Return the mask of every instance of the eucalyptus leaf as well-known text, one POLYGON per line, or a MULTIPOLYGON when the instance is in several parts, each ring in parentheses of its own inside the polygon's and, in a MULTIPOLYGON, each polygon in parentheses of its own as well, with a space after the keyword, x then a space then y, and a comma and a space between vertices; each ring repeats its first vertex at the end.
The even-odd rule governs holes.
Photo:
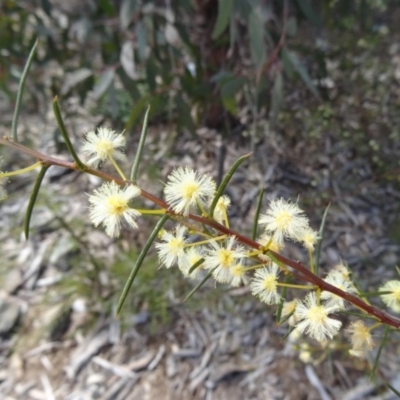
POLYGON ((311 78, 307 70, 302 63, 295 52, 284 49, 285 53, 290 63, 291 63, 293 67, 302 79, 308 88, 314 95, 316 98, 320 100, 320 96, 318 91, 311 78))
POLYGON ((128 27, 130 24, 132 20, 132 18, 136 10, 138 5, 136 0, 122 0, 121 6, 120 9, 120 24, 121 30, 125 31, 128 27))
POLYGON ((320 19, 313 9, 309 0, 297 0, 297 2, 301 10, 308 20, 312 23, 319 28, 323 25, 322 24, 320 19))
POLYGON ((288 35, 294 37, 297 33, 297 21, 295 17, 290 17, 287 22, 286 29, 286 31, 288 35))
POLYGON ((51 17, 52 4, 51 4, 49 0, 41 0, 41 5, 44 12, 50 17, 51 17))
POLYGON ((226 29, 230 21, 233 10, 233 0, 219 0, 218 5, 218 13, 217 20, 212 33, 212 39, 217 39, 226 29))
POLYGON ((249 37, 250 43, 250 47, 252 59, 257 68, 261 68, 265 62, 266 58, 265 44, 264 39, 264 31, 265 33, 264 23, 260 13, 258 7, 254 7, 249 15, 248 22, 249 37))
POLYGON ((122 67, 124 70, 127 76, 134 80, 138 77, 137 76, 134 57, 134 49, 133 42, 129 40, 125 42, 124 42, 121 49, 120 56, 120 60, 122 67))
POLYGON ((70 90, 79 84, 93 75, 93 71, 87 68, 82 68, 67 74, 66 78, 62 86, 61 91, 61 95, 65 95, 70 92, 70 90))
POLYGON ((98 100, 106 91, 109 88, 113 81, 115 77, 115 69, 111 68, 107 70, 101 75, 99 80, 95 86, 93 90, 93 95, 96 100, 98 100))
POLYGON ((243 87, 246 82, 246 78, 242 77, 235 77, 233 78, 228 80, 224 82, 221 86, 221 92, 222 98, 226 98, 235 96, 243 87))
POLYGON ((147 34, 145 26, 142 22, 143 21, 138 21, 135 27, 136 37, 137 37, 138 51, 138 55, 140 60, 143 61, 147 58, 147 34))

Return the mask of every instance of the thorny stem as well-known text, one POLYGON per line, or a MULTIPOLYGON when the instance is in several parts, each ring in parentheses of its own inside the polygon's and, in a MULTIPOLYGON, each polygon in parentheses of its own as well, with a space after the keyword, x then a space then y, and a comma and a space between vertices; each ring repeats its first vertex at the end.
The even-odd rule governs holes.
MULTIPOLYGON (((373 316, 379 321, 395 328, 400 329, 400 319, 392 316, 384 311, 370 305, 359 298, 340 289, 330 284, 317 276, 304 265, 302 263, 294 261, 282 255, 271 250, 267 250, 264 254, 269 254, 274 258, 298 272, 294 275, 299 279, 308 282, 318 287, 320 291, 328 291, 342 298, 360 309, 373 316)), ((13 148, 38 159, 44 165, 54 165, 73 170, 80 171, 79 167, 74 163, 55 158, 30 149, 12 140, 6 136, 0 139, 0 144, 13 148)), ((207 217, 203 217, 195 214, 189 213, 188 218, 210 227, 223 234, 231 236, 235 236, 237 241, 251 248, 262 251, 264 250, 264 246, 253 240, 207 217)), ((132 182, 120 179, 98 170, 85 166, 84 172, 97 176, 106 181, 113 181, 120 185, 132 184, 132 182)), ((141 195, 155 204, 164 209, 172 216, 176 215, 166 202, 141 188, 141 195)))

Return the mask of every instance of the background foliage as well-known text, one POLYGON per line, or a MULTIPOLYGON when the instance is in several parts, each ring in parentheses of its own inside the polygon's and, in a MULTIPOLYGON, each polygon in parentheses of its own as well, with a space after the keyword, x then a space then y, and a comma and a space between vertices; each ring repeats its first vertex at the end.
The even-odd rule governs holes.
POLYGON ((0 7, 0 50, 0 87, 12 101, 15 97, 9 83, 18 81, 22 67, 35 39, 39 38, 40 44, 31 80, 36 83, 31 87, 31 94, 35 99, 58 95, 65 99, 72 94, 79 94, 82 105, 89 94, 97 103, 93 111, 111 119, 115 127, 124 126, 128 131, 135 125, 147 105, 151 104, 152 118, 174 121, 179 129, 188 129, 194 132, 196 126, 205 125, 230 133, 243 124, 257 125, 266 115, 273 126, 283 106, 284 99, 296 81, 301 81, 319 103, 325 101, 324 88, 328 74, 327 63, 331 54, 330 36, 340 33, 345 45, 355 50, 360 41, 371 48, 386 31, 378 13, 385 10, 390 2, 375 0, 337 1, 283 0, 183 0, 171 1, 125 0, 78 1, 64 2, 54 0, 28 1, 5 0, 0 7), (304 32, 310 33, 316 40, 304 40, 304 32))

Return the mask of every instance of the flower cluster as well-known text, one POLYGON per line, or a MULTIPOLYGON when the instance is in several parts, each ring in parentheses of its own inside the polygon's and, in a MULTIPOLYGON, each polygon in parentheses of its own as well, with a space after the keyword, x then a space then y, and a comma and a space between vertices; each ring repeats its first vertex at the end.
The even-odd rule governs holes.
MULTIPOLYGON (((259 224, 265 228, 258 240, 261 249, 252 253, 237 243, 235 236, 222 236, 194 242, 188 240, 186 227, 178 225, 173 232, 164 231, 161 235, 161 243, 155 243, 161 264, 170 269, 175 263, 185 276, 193 277, 198 275, 199 269, 208 270, 216 282, 233 286, 248 285, 252 294, 268 305, 279 304, 282 300, 281 289, 286 283, 278 281, 282 268, 268 255, 268 249, 278 253, 283 249, 285 241, 289 239, 301 243, 312 254, 318 239, 318 233, 310 228, 308 218, 298 205, 282 199, 270 201, 268 210, 259 219, 259 224)), ((321 342, 336 335, 342 325, 341 321, 330 316, 344 309, 346 305, 342 298, 327 291, 319 292, 311 291, 303 301, 297 300, 287 303, 282 315, 288 318, 290 324, 296 327, 297 332, 304 333, 321 342)), ((197 172, 188 167, 182 167, 173 171, 168 180, 164 190, 167 202, 175 213, 187 216, 190 210, 198 210, 206 215, 216 191, 216 185, 209 175, 200 176, 197 172)), ((358 293, 348 275, 344 274, 345 267, 337 267, 324 278, 326 282, 346 292, 353 294, 358 293)), ((216 204, 213 215, 215 221, 229 226, 227 211, 231 200, 226 196, 221 196, 216 204)))
POLYGON ((245 267, 241 264, 241 260, 247 256, 247 253, 242 246, 235 245, 235 237, 231 236, 224 239, 219 242, 215 240, 211 240, 207 246, 196 246, 192 243, 188 243, 185 237, 187 233, 187 228, 179 224, 173 232, 163 231, 161 235, 162 243, 155 243, 161 265, 167 268, 177 265, 185 276, 193 278, 197 276, 200 269, 212 271, 212 275, 217 282, 224 283, 229 283, 233 286, 238 286, 247 280, 245 267), (198 267, 189 272, 198 263, 198 267))
MULTIPOLYGON (((247 249, 240 244, 234 233, 220 235, 219 230, 211 230, 185 222, 185 217, 192 218, 189 214, 194 212, 225 226, 223 232, 230 231, 228 211, 231 201, 227 195, 220 195, 216 200, 217 186, 209 174, 202 175, 189 167, 178 167, 169 175, 164 191, 167 206, 159 213, 169 213, 171 218, 180 222, 171 230, 162 230, 155 245, 161 266, 169 269, 176 265, 185 277, 193 279, 212 276, 217 283, 230 285, 236 287, 241 285, 248 286, 251 293, 264 303, 271 305, 279 305, 282 323, 286 322, 293 328, 292 335, 305 334, 321 343, 325 343, 336 335, 342 326, 342 321, 332 316, 349 307, 344 298, 327 290, 318 290, 314 287, 289 284, 282 278, 291 272, 276 260, 276 254, 282 251, 288 239, 299 243, 307 250, 312 267, 314 249, 319 239, 318 232, 310 227, 308 218, 298 204, 280 198, 270 201, 267 211, 259 216, 258 223, 263 229, 257 240, 259 248, 247 249), (285 287, 308 291, 302 300, 297 298, 287 301, 282 291, 285 287), (196 233, 196 237, 190 237, 188 228, 196 233)), ((142 213, 128 205, 132 199, 141 195, 141 189, 131 183, 121 188, 114 181, 104 184, 89 197, 89 215, 95 226, 102 224, 109 236, 118 237, 123 223, 132 228, 137 228, 136 218, 142 213)), ((114 160, 124 159, 124 155, 121 151, 126 142, 123 136, 105 128, 99 128, 96 134, 93 130, 87 134, 83 152, 91 157, 87 163, 97 165, 108 158, 121 173, 114 160)), ((368 327, 361 321, 354 321, 347 330, 351 344, 350 354, 362 358, 374 345, 370 331, 376 326, 368 327)), ((353 296, 357 296, 358 292, 346 267, 341 264, 333 268, 324 279, 328 287, 333 286, 353 296)), ((382 301, 391 309, 400 313, 400 281, 389 281, 380 288, 382 301)), ((302 347, 302 358, 311 361, 311 351, 302 347)))

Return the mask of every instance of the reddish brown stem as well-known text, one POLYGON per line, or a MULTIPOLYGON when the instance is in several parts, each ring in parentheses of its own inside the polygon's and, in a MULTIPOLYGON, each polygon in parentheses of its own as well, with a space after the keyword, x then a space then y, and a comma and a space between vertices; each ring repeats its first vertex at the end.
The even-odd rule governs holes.
MULTIPOLYGON (((268 251, 272 256, 284 264, 292 268, 299 273, 295 275, 300 279, 318 287, 322 290, 330 292, 344 299, 360 309, 373 316, 383 323, 398 329, 400 328, 400 320, 381 310, 366 303, 359 298, 344 291, 328 283, 310 271, 306 266, 299 262, 294 261, 268 249, 268 251)), ((0 138, 0 144, 13 148, 38 159, 44 165, 55 165, 74 170, 79 171, 75 163, 69 162, 48 156, 33 150, 13 141, 9 137, 0 138)), ((262 250, 263 246, 257 242, 237 232, 218 223, 214 220, 190 213, 187 218, 213 228, 220 233, 237 237, 237 241, 251 248, 262 250)), ((123 180, 92 168, 87 167, 85 172, 99 177, 107 181, 114 181, 120 185, 129 184, 133 182, 123 180)), ((162 208, 167 210, 171 215, 176 215, 169 207, 166 202, 146 191, 141 189, 142 196, 162 208)))

